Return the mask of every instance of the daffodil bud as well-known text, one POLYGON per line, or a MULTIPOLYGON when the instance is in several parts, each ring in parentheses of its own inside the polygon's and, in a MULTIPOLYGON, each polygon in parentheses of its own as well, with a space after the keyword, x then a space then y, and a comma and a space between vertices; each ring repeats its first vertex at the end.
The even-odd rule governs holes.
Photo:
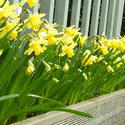
POLYGON ((86 50, 84 53, 84 55, 85 55, 89 56, 91 53, 91 51, 90 50, 86 50))
POLYGON ((99 62, 105 58, 103 56, 99 56, 101 57, 98 57, 96 61, 99 62))
POLYGON ((116 63, 116 68, 120 68, 120 67, 123 63, 122 62, 117 64, 116 63))
POLYGON ((80 69, 77 70, 80 72, 82 72, 82 70, 80 69))
POLYGON ((89 79, 88 78, 86 74, 84 72, 82 75, 85 80, 89 79))
POLYGON ((32 62, 29 60, 28 66, 27 69, 27 74, 30 75, 34 72, 35 68, 32 62))
POLYGON ((57 71, 60 67, 60 66, 56 64, 54 66, 56 70, 57 68, 57 71))
POLYGON ((66 63, 63 68, 64 73, 65 72, 68 72, 69 68, 68 64, 66 63))
POLYGON ((0 50, 0 57, 2 55, 3 51, 4 50, 0 50))
POLYGON ((42 61, 45 66, 46 73, 47 71, 48 73, 51 69, 50 65, 43 60, 44 61, 42 61))
POLYGON ((54 82, 58 83, 60 81, 54 77, 55 78, 52 78, 54 82))
POLYGON ((119 62, 119 60, 120 62, 122 58, 120 57, 119 57, 113 62, 115 64, 119 62))

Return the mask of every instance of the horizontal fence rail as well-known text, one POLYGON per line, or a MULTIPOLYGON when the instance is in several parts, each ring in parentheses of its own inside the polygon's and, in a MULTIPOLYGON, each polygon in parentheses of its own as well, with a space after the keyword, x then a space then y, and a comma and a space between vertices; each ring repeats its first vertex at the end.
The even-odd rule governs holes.
MULTIPOLYGON (((103 33, 105 33, 108 38, 112 38, 113 36, 120 35, 122 23, 122 19, 123 15, 124 7, 125 0, 38 0, 38 4, 37 4, 31 9, 33 13, 39 12, 42 13, 46 13, 46 17, 50 24, 55 23, 56 23, 61 25, 65 27, 67 26, 74 25, 76 29, 77 28, 81 28, 81 30, 84 36, 86 34, 91 36, 94 35, 100 35, 103 33)), ((16 3, 22 0, 10 0, 10 4, 16 3)))

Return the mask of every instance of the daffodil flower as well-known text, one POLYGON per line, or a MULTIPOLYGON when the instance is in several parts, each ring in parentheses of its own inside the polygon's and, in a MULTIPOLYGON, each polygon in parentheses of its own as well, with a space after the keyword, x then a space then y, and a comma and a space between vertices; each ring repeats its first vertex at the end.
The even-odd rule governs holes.
POLYGON ((62 46, 62 53, 59 54, 59 56, 65 56, 67 54, 68 57, 71 58, 74 56, 74 52, 73 48, 78 44, 76 43, 74 43, 68 46, 66 45, 62 46))
POLYGON ((83 46, 85 42, 88 38, 88 36, 86 34, 84 37, 80 37, 80 45, 83 46))
POLYGON ((101 48, 100 46, 101 52, 102 50, 103 55, 107 55, 109 52, 107 47, 103 46, 101 48))
POLYGON ((35 40, 31 42, 30 41, 29 48, 25 51, 25 55, 26 54, 30 55, 33 51, 37 57, 38 54, 39 55, 44 52, 47 48, 43 45, 42 46, 42 42, 39 40, 35 41, 35 40))
POLYGON ((41 18, 45 16, 45 14, 40 14, 36 13, 34 14, 29 16, 27 20, 25 20, 24 25, 24 27, 27 27, 28 29, 32 29, 30 28, 35 29, 39 29, 41 22, 41 18))
POLYGON ((0 38, 1 38, 7 34, 9 32, 17 25, 18 25, 20 19, 18 18, 16 18, 16 19, 11 22, 12 23, 8 22, 8 24, 6 26, 0 29, 0 38))

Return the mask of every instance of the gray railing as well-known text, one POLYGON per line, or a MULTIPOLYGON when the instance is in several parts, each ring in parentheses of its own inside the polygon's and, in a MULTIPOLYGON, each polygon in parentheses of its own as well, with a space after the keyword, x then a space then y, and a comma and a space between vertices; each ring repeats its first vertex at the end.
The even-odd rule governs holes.
MULTIPOLYGON (((46 13, 46 17, 49 22, 52 23, 56 22, 56 23, 64 26, 71 25, 75 25, 76 28, 80 28, 84 35, 87 34, 91 36, 92 35, 100 35, 104 32, 108 38, 111 38, 113 36, 120 35, 121 28, 122 24, 122 19, 123 15, 124 5, 125 0, 38 0, 38 4, 33 7, 32 10, 35 14, 35 12, 46 13), (40 5, 40 9, 39 7, 40 5), (68 21, 68 25, 67 23, 68 21)), ((10 0, 12 4, 13 3, 17 2, 20 0, 10 0)))

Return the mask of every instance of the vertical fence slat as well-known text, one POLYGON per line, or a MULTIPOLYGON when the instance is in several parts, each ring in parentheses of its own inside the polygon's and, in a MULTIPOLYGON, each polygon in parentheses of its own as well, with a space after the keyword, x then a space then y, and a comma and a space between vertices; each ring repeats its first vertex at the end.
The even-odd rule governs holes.
POLYGON ((97 35, 98 27, 99 18, 100 6, 101 0, 94 0, 93 2, 92 15, 90 29, 90 36, 95 35, 97 35))
POLYGON ((40 5, 41 3, 40 7, 40 11, 41 13, 45 13, 46 15, 46 17, 50 24, 51 23, 52 24, 53 23, 53 19, 54 7, 55 0, 41 0, 41 1, 40 5))
POLYGON ((82 0, 73 0, 72 10, 71 19, 71 25, 75 25, 75 28, 78 28, 79 26, 80 13, 81 1, 82 0))
MULTIPOLYGON (((115 5, 116 5, 116 2, 117 0, 110 0, 109 4, 108 17, 107 17, 107 29, 106 29, 106 36, 107 36, 107 38, 112 38, 112 34, 113 34, 113 23, 114 23, 114 16, 115 16, 115 5)), ((118 1, 119 1, 119 0, 118 1)))
POLYGON ((84 0, 84 2, 82 14, 82 19, 81 28, 81 32, 84 34, 82 35, 88 34, 89 26, 90 16, 91 10, 91 6, 92 0, 84 0))
POLYGON ((67 26, 67 20, 68 14, 69 0, 56 0, 56 4, 55 13, 55 21, 56 23, 64 26, 64 27, 67 26))
POLYGON ((105 34, 106 28, 106 24, 107 20, 108 10, 109 0, 102 0, 101 13, 100 21, 99 30, 99 35, 100 35, 104 32, 105 34))
POLYGON ((38 13, 39 5, 39 0, 37 0, 37 4, 36 5, 32 7, 31 11, 34 13, 38 13))
POLYGON ((19 3, 19 0, 9 0, 9 2, 10 4, 19 3))
POLYGON ((123 13, 124 5, 124 0, 117 0, 116 4, 115 13, 114 22, 113 35, 116 36, 120 35, 121 28, 122 22, 123 13))

